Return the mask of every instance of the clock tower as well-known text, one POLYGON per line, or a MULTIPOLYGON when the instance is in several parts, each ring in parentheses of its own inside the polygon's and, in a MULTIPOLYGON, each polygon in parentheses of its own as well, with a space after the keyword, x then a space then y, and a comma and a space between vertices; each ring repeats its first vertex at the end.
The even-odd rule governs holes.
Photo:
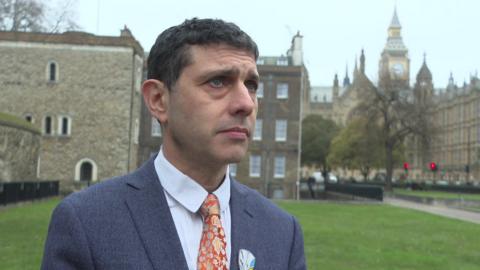
POLYGON ((395 8, 392 20, 388 30, 388 35, 387 42, 381 55, 381 58, 379 62, 379 85, 382 86, 382 83, 386 83, 386 80, 393 82, 395 86, 401 89, 409 88, 410 60, 408 56, 408 50, 403 42, 401 34, 401 26, 397 14, 396 8, 395 8))

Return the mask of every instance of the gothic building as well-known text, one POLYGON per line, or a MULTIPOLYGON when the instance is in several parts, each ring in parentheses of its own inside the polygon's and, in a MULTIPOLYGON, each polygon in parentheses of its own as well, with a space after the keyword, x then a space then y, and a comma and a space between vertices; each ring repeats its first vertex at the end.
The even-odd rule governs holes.
MULTIPOLYGON (((409 137, 406 141, 406 151, 405 162, 409 163, 410 169, 408 177, 415 180, 422 180, 429 179, 433 181, 442 180, 462 183, 480 180, 480 81, 477 75, 471 76, 470 83, 464 83, 462 87, 456 86, 451 75, 446 89, 434 89, 432 74, 427 64, 426 56, 424 56, 423 63, 416 76, 412 87, 410 79, 410 61, 408 50, 403 41, 401 33, 401 25, 395 8, 388 30, 387 42, 380 56, 378 71, 379 80, 377 85, 373 84, 365 74, 365 67, 366 57, 363 49, 360 56, 360 68, 355 64, 352 82, 347 71, 341 85, 337 73, 334 77, 331 100, 327 102, 310 99, 305 99, 306 114, 311 113, 320 114, 335 121, 341 125, 346 125, 355 113, 355 109, 359 102, 361 97, 365 97, 368 92, 376 88, 380 90, 387 88, 387 83, 406 97, 420 106, 425 106, 428 110, 433 128, 431 138, 425 141, 415 136, 409 137), (438 171, 432 173, 428 165, 433 162, 437 163, 438 171)), ((396 175, 403 173, 402 164, 398 164, 396 175)))

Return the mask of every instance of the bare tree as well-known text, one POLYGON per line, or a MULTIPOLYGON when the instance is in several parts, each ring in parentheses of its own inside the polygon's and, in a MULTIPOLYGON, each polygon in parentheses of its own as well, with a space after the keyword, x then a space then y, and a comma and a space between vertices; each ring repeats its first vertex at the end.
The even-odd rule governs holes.
POLYGON ((62 4, 55 7, 49 7, 43 2, 36 0, 0 0, 0 30, 5 31, 41 32, 47 32, 56 33, 61 31, 74 30, 79 28, 74 19, 74 13, 72 9, 75 0, 73 0, 58 2, 62 4))
POLYGON ((378 87, 374 89, 369 95, 365 95, 364 98, 357 108, 357 112, 361 112, 372 122, 376 122, 380 127, 383 139, 385 158, 386 180, 385 190, 392 191, 392 178, 394 166, 394 150, 404 144, 406 138, 411 135, 421 138, 426 142, 430 141, 435 132, 435 128, 432 121, 431 102, 425 99, 421 102, 417 102, 410 89, 405 89, 389 76, 391 75, 385 72, 378 87))

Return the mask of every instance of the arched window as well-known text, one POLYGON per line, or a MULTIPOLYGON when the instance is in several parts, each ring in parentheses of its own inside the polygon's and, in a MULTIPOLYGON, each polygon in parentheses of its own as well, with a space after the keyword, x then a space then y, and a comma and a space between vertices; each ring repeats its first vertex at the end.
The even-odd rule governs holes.
POLYGON ((25 120, 31 123, 35 122, 34 121, 32 114, 25 114, 24 116, 25 120))
POLYGON ((80 167, 80 181, 90 181, 92 180, 93 168, 92 164, 90 162, 86 161, 87 162, 83 162, 80 167))
POLYGON ((43 127, 43 131, 45 135, 53 135, 53 125, 52 118, 51 116, 47 116, 44 118, 43 127))
POLYGON ((57 82, 58 80, 58 65, 56 62, 52 61, 49 61, 47 65, 47 81, 50 82, 57 82))
POLYGON ((96 164, 93 160, 86 158, 83 159, 77 162, 75 169, 75 181, 97 181, 97 166, 96 164))

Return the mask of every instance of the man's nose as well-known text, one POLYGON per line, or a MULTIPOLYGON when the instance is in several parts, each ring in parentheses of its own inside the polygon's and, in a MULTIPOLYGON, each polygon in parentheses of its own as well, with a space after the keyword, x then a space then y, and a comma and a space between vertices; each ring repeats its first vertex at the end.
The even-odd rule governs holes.
POLYGON ((246 116, 250 115, 254 111, 256 107, 256 94, 249 89, 247 87, 243 82, 238 82, 240 83, 235 84, 234 88, 231 93, 230 108, 230 112, 235 115, 239 115, 238 114, 246 116))

